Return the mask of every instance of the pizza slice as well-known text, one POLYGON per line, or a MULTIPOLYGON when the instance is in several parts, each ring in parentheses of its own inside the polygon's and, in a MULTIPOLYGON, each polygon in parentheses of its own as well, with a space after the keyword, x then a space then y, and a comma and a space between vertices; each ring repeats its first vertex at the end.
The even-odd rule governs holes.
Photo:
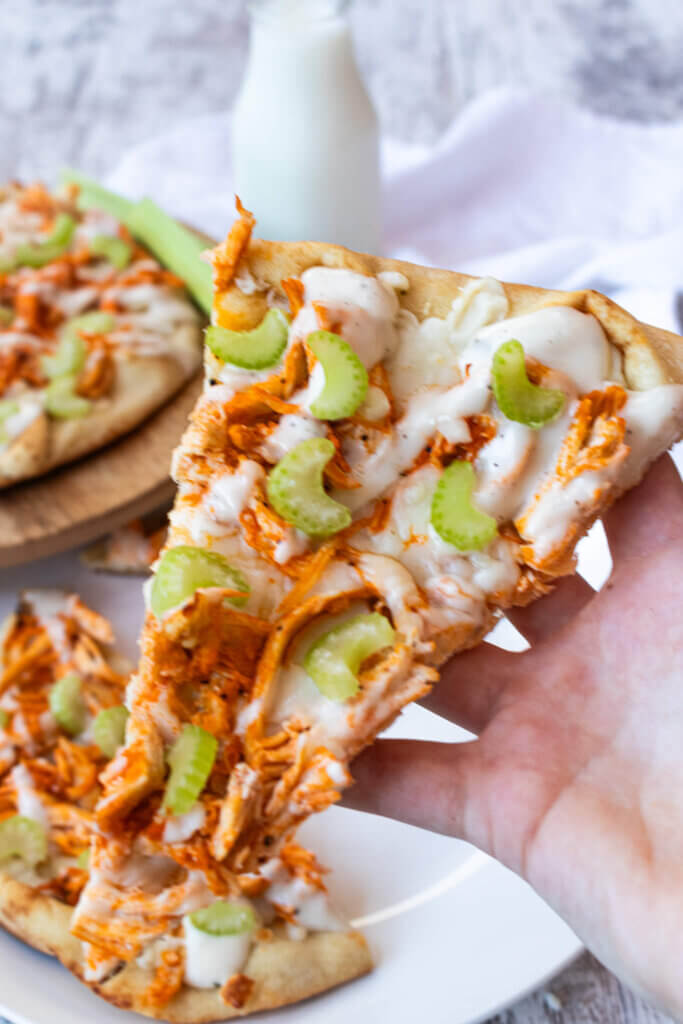
MULTIPOLYGON (((104 772, 91 875, 74 914, 73 934, 90 944, 92 962, 130 961, 176 930, 188 907, 249 903, 256 915, 262 880, 280 876, 299 823, 336 802, 351 779, 350 761, 408 704, 429 692, 445 659, 482 641, 504 609, 539 598, 574 567, 575 545, 602 511, 680 436, 683 425, 683 339, 643 326, 600 294, 550 292, 365 256, 329 245, 252 242, 253 217, 238 205, 239 216, 226 242, 214 249, 214 315, 206 337, 206 386, 173 462, 178 491, 168 537, 149 585, 140 666, 129 687, 126 744, 104 772), (164 885, 153 865, 171 861, 186 873, 164 885), (170 820, 184 838, 171 849, 161 838, 170 820)), ((273 910, 282 920, 308 926, 308 896, 277 898, 273 910)), ((246 947, 239 973, 251 977, 246 947)))
MULTIPOLYGON (((123 702, 129 666, 112 652, 113 633, 107 620, 84 605, 76 595, 54 590, 23 592, 16 612, 5 625, 0 662, 0 924, 28 944, 56 958, 109 1001, 171 1020, 197 1020, 231 1016, 249 999, 253 1007, 265 1009, 305 997, 370 969, 369 953, 361 936, 348 930, 329 905, 321 867, 310 852, 291 842, 282 852, 279 872, 252 881, 253 895, 271 888, 271 899, 288 900, 290 892, 308 892, 307 923, 326 925, 330 937, 305 939, 300 926, 283 918, 281 927, 265 927, 269 903, 263 899, 258 928, 250 905, 214 905, 209 913, 200 910, 164 934, 163 940, 126 968, 115 958, 93 979, 88 963, 88 948, 70 933, 72 911, 91 872, 90 845, 97 830, 94 809, 101 794, 100 774, 123 741, 128 713, 123 702), (223 976, 225 963, 251 947, 248 978, 237 971, 223 976), (183 931, 193 939, 187 956, 179 934, 183 931), (182 985, 187 972, 202 989, 182 985)), ((168 819, 162 839, 166 844, 183 843, 190 822, 168 819)), ((161 872, 164 860, 156 856, 148 870, 161 872)), ((168 871, 159 878, 160 891, 169 879, 168 871)), ((138 897, 133 889, 125 897, 134 903, 138 897)), ((194 826, 203 827, 195 810, 194 826)))
POLYGON ((81 210, 76 185, 58 198, 40 185, 24 187, 12 183, 0 190, 0 488, 33 477, 95 450, 136 427, 193 376, 201 360, 200 334, 202 317, 189 298, 182 280, 164 268, 112 213, 97 209, 81 210))

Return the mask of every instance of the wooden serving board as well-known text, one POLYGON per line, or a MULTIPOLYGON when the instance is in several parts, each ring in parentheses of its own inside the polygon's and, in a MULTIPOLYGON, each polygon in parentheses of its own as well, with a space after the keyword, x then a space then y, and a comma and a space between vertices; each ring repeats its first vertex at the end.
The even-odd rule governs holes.
POLYGON ((91 455, 38 478, 0 491, 0 568, 18 565, 48 556, 88 542, 172 500, 175 486, 169 476, 171 455, 185 428, 188 416, 201 390, 200 373, 164 406, 128 435, 91 455))

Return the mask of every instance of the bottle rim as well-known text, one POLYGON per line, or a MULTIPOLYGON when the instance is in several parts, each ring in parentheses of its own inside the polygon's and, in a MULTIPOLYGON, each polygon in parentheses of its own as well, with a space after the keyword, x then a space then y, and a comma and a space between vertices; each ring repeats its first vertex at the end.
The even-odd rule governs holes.
POLYGON ((350 4, 350 0, 248 0, 247 10, 252 20, 260 23, 265 22, 273 23, 284 20, 289 17, 298 19, 318 22, 337 18, 345 14, 350 4))

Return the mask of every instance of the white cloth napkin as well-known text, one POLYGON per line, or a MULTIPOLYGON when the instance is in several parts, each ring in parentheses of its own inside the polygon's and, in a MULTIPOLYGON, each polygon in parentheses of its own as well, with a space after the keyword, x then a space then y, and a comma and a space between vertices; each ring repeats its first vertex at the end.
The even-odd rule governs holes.
MULTIPOLYGON (((435 146, 408 146, 389 139, 383 143, 385 250, 390 254, 425 263, 551 287, 595 286, 613 296, 641 318, 670 329, 683 331, 675 310, 676 291, 683 288, 683 122, 648 126, 617 121, 518 90, 504 89, 485 94, 461 112, 435 146)), ((108 185, 135 198, 150 193, 171 212, 221 238, 233 219, 229 113, 217 113, 196 117, 130 151, 110 175, 108 185)))

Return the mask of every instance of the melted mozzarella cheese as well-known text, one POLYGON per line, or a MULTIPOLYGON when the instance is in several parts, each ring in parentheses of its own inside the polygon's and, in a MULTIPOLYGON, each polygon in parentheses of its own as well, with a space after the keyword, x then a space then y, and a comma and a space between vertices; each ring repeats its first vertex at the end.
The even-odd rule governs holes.
MULTIPOLYGON (((283 415, 275 428, 262 445, 260 450, 262 455, 271 462, 276 463, 301 442, 313 438, 324 437, 326 432, 324 424, 310 417, 291 413, 283 415)), ((292 404, 302 404, 293 397, 292 404)))
POLYGON ((465 418, 485 410, 491 398, 487 381, 481 376, 471 376, 461 384, 441 392, 425 391, 412 396, 404 415, 395 425, 393 433, 381 440, 373 452, 368 455, 363 444, 357 442, 347 443, 343 446, 343 452, 349 463, 352 474, 361 486, 353 490, 340 492, 334 496, 353 510, 359 510, 382 495, 411 465, 437 431, 453 443, 468 442, 471 435, 465 418))
POLYGON ((345 924, 330 906, 328 896, 325 890, 309 884, 304 879, 292 876, 284 864, 277 858, 273 858, 261 867, 259 872, 261 876, 269 880, 270 884, 264 895, 265 900, 274 905, 286 908, 294 915, 299 926, 307 930, 318 931, 336 931, 344 928, 345 924))
POLYGON ((207 515, 218 523, 238 523, 240 516, 253 494, 257 484, 266 479, 263 469, 257 462, 243 458, 236 472, 227 472, 213 480, 202 503, 207 515))
POLYGON ((293 339, 305 340, 308 334, 319 329, 320 325, 313 303, 319 303, 325 307, 331 321, 339 323, 341 334, 369 370, 395 348, 397 338, 394 323, 399 307, 395 294, 375 278, 340 268, 312 267, 300 275, 304 288, 304 305, 292 324, 291 335, 293 339))
POLYGON ((440 390, 458 383, 463 378, 458 363, 458 356, 465 344, 482 328, 498 320, 507 313, 508 303, 502 286, 490 277, 469 282, 452 303, 451 312, 444 318, 429 317, 420 321, 410 312, 402 310, 398 318, 398 345, 386 362, 393 394, 400 410, 404 409, 409 397, 421 391, 435 389, 440 390))
POLYGON ((162 835, 162 842, 170 844, 180 843, 187 840, 204 825, 205 817, 204 805, 198 802, 187 813, 180 815, 170 815, 166 818, 162 835))
POLYGON ((522 344, 525 354, 534 358, 546 366, 561 372, 574 382, 581 395, 601 386, 609 377, 612 362, 609 343, 598 321, 592 316, 564 306, 551 306, 532 313, 504 320, 482 329, 460 355, 460 364, 462 369, 469 365, 472 373, 478 370, 489 372, 493 356, 497 348, 506 341, 516 339, 522 344))
POLYGON ((43 403, 44 393, 32 391, 25 395, 17 396, 16 400, 19 407, 16 412, 7 417, 2 425, 6 440, 0 442, 0 450, 4 449, 14 440, 23 434, 43 413, 43 403))
POLYGON ((0 261, 11 261, 14 257, 18 247, 25 244, 38 243, 44 241, 49 232, 45 233, 43 216, 38 212, 23 210, 17 201, 18 197, 14 194, 12 189, 3 195, 0 205, 0 261))
POLYGON ((45 830, 49 830, 49 818, 47 812, 34 785, 33 780, 27 768, 22 764, 16 764, 10 774, 11 780, 15 790, 18 814, 31 820, 42 826, 45 830))
POLYGON ((189 917, 185 917, 183 921, 185 948, 185 983, 196 988, 210 988, 222 985, 233 975, 241 971, 248 958, 252 942, 252 934, 249 932, 233 935, 218 936, 209 934, 195 927, 189 917))

